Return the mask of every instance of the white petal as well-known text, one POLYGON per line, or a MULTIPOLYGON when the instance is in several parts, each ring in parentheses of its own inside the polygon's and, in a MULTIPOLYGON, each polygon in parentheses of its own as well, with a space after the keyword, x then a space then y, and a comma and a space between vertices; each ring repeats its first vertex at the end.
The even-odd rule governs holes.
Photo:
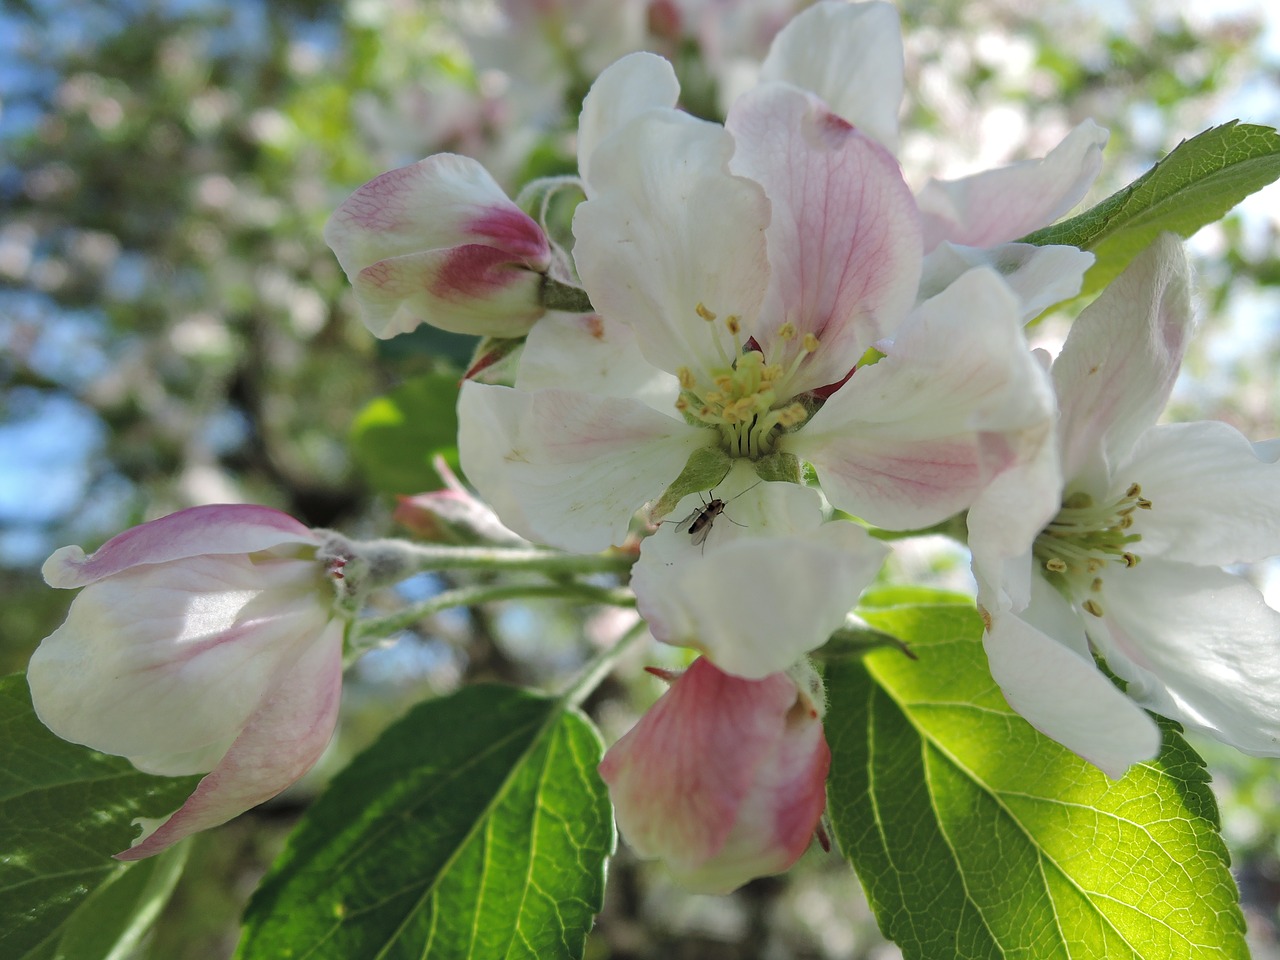
POLYGON ((1033 579, 1031 604, 1021 617, 1010 612, 991 614, 991 624, 983 639, 993 676, 1010 705, 1037 729, 1095 765, 1112 778, 1120 778, 1131 764, 1154 758, 1161 744, 1160 731, 1152 719, 1129 699, 1098 669, 1088 652, 1080 619, 1061 596, 1037 576, 1033 579))
POLYGON ((719 440, 716 431, 694 427, 627 398, 605 397, 565 390, 545 390, 523 395, 526 408, 522 416, 515 449, 507 453, 512 487, 537 541, 577 552, 596 552, 623 541, 634 513, 650 500, 656 500, 681 471, 694 450, 719 440))
MULTIPOLYGON (((721 669, 741 677, 760 678, 788 667, 802 655, 826 642, 875 575, 889 551, 858 526, 841 520, 822 524, 820 498, 814 490, 783 483, 765 483, 734 499, 728 499, 736 484, 724 484, 717 493, 726 499, 725 509, 701 544, 678 526, 667 524, 642 543, 640 559, 632 570, 638 608, 657 640, 698 649, 721 669)), ((698 498, 685 498, 675 513, 699 509, 698 498)))
POLYGON ((1090 638, 1099 648, 1113 671, 1129 682, 1128 693, 1137 702, 1254 755, 1280 757, 1280 658, 1277 654, 1280 614, 1266 605, 1259 591, 1250 583, 1214 567, 1200 567, 1156 559, 1108 574, 1100 600, 1105 617, 1085 619, 1090 638))
POLYGON ((926 251, 945 241, 981 248, 1012 241, 1035 229, 1048 225, 1079 203, 1096 177, 1101 165, 1101 152, 1108 139, 1107 131, 1086 119, 1042 160, 1025 161, 953 181, 931 180, 916 197, 924 218, 926 251))
POLYGON ((727 126, 738 145, 730 169, 761 184, 773 210, 767 231, 770 285, 757 327, 749 328, 768 361, 791 371, 795 359, 802 358, 801 366, 778 389, 791 396, 843 380, 873 342, 892 332, 906 316, 914 300, 921 271, 921 246, 917 210, 895 159, 885 149, 831 113, 814 96, 782 83, 762 85, 735 102, 727 126), (810 333, 821 343, 818 351, 805 355, 804 340, 810 333), (777 335, 785 321, 792 328, 787 338, 777 335))
MULTIPOLYGON (((136 568, 86 586, 74 600, 64 624, 42 642, 30 662, 28 677, 37 714, 59 736, 109 753, 133 757, 205 756, 202 749, 234 738, 270 688, 279 669, 324 632, 331 616, 319 565, 310 561, 274 559, 256 563, 245 556, 210 556, 136 568)), ((204 771, 166 769, 172 774, 204 771)))
POLYGON ((578 163, 579 173, 587 188, 588 195, 592 194, 591 167, 593 155, 601 143, 635 117, 651 108, 675 108, 680 92, 679 83, 669 62, 663 58, 647 52, 636 52, 622 58, 604 70, 596 79, 584 99, 578 127, 578 163))
POLYGON ((1170 394, 1193 323, 1189 292, 1189 269, 1181 243, 1173 234, 1164 234, 1146 250, 1076 319, 1052 371, 1061 411, 1059 427, 1064 477, 1078 479, 1089 490, 1106 484, 1105 473, 1127 457, 1138 436, 1154 423, 1170 394))
POLYGON ((276 684, 217 766, 200 783, 181 808, 156 829, 139 838, 129 849, 116 856, 126 862, 153 855, 193 833, 221 824, 276 795, 298 779, 317 762, 329 742, 336 724, 340 702, 342 670, 342 626, 335 623, 305 651, 276 684))
POLYGON ((1047 308, 1076 296, 1082 287, 1084 272, 1095 262, 1093 254, 1068 246, 1009 243, 986 249, 941 243, 925 257, 917 302, 922 302, 936 295, 970 269, 980 266, 989 266, 1001 275, 1021 301, 1023 321, 1031 321, 1047 308))
POLYGON ((596 151, 595 196, 578 206, 574 216, 575 262, 593 304, 599 312, 632 325, 643 354, 656 366, 673 374, 683 365, 701 371, 725 366, 723 349, 734 349, 721 321, 711 325, 698 314, 699 305, 722 319, 737 316, 751 330, 769 279, 764 232, 769 220, 768 202, 757 184, 726 172, 734 141, 723 128, 675 111, 650 111, 621 129, 596 151))
POLYGON ((319 545, 319 536, 286 513, 262 506, 243 504, 219 504, 189 508, 129 529, 114 537, 87 558, 79 546, 60 547, 44 564, 41 572, 49 586, 66 589, 80 587, 139 565, 163 563, 204 554, 247 554, 293 544, 319 545))
POLYGON ((898 13, 891 4, 877 2, 853 4, 841 2, 820 2, 793 18, 775 39, 761 69, 760 81, 781 80, 815 93, 825 101, 835 113, 892 151, 896 151, 898 138, 898 114, 903 92, 903 48, 898 13))
POLYGON ((641 354, 633 332, 627 324, 595 314, 552 313, 543 318, 529 333, 520 358, 515 383, 518 390, 529 391, 564 387, 568 383, 574 390, 605 396, 630 397, 664 413, 672 411, 679 394, 679 384, 677 378, 651 365, 641 354))
POLYGON ((995 273, 981 267, 970 272, 919 309, 906 324, 885 358, 856 372, 799 431, 784 435, 778 446, 814 464, 824 491, 835 506, 880 526, 903 530, 931 525, 967 507, 996 474, 1012 465, 1023 450, 1021 432, 1041 430, 1052 414, 1052 402, 1042 369, 1024 345, 1016 299, 995 273))
POLYGON ((1152 502, 1152 510, 1136 512, 1134 530, 1143 536, 1134 549, 1145 558, 1152 554, 1171 560, 1207 565, 1221 565, 1262 560, 1280 552, 1280 446, 1254 445, 1229 424, 1214 421, 1154 426, 1140 437, 1128 461, 1116 467, 1116 479, 1121 490, 1131 482, 1139 482, 1143 496, 1152 502))
POLYGON ((518 458, 520 422, 527 405, 527 394, 504 386, 488 385, 466 380, 461 389, 457 409, 459 421, 458 446, 462 469, 483 500, 491 506, 504 525, 527 540, 537 540, 516 494, 511 464, 518 458))

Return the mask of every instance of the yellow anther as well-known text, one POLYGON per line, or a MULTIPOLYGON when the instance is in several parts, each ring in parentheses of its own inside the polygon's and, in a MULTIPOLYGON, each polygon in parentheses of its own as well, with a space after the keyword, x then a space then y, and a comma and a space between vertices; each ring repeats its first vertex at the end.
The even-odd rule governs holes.
POLYGON ((1131 498, 1136 498, 1140 496, 1141 492, 1141 486, 1136 481, 1130 485, 1126 491, 1126 497, 1131 498))
POLYGON ((784 427, 791 427, 804 422, 808 417, 808 413, 802 404, 795 403, 777 412, 776 419, 779 424, 784 427))
POLYGON ((1102 607, 1092 599, 1090 599, 1083 602, 1081 605, 1084 610, 1094 616, 1100 618, 1104 615, 1102 607))
POLYGON ((716 320, 717 315, 711 311, 700 301, 695 307, 695 311, 699 317, 709 322, 716 320))
POLYGON ((781 325, 778 330, 776 336, 778 340, 785 342, 794 339, 798 332, 795 326, 792 322, 788 321, 781 325))
POLYGON ((1094 592, 1100 592, 1103 586, 1103 582, 1101 578, 1095 578, 1090 585, 1090 589, 1094 592))
POLYGON ((806 353, 814 353, 818 348, 819 344, 819 340, 813 333, 809 332, 804 335, 802 342, 803 347, 806 353))
POLYGON ((1131 568, 1137 565, 1140 560, 1139 556, 1130 552, 1127 552, 1121 555, 1126 567, 1131 568))
POLYGON ((674 405, 677 410, 682 412, 688 409, 689 405, 688 400, 683 396, 679 396, 674 405))
POLYGON ((1137 504, 1138 508, 1148 510, 1152 509, 1152 503, 1150 500, 1143 498, 1139 498, 1137 504))
POLYGON ((696 384, 696 380, 695 376, 690 368, 686 366, 679 366, 676 372, 680 386, 685 390, 691 390, 696 384))
POLYGON ((1067 564, 1061 559, 1057 557, 1053 557, 1045 562, 1045 568, 1051 572, 1056 573, 1066 573, 1069 568, 1067 564))
POLYGON ((735 336, 740 332, 741 326, 740 319, 737 315, 731 314, 725 319, 725 325, 729 332, 735 336))

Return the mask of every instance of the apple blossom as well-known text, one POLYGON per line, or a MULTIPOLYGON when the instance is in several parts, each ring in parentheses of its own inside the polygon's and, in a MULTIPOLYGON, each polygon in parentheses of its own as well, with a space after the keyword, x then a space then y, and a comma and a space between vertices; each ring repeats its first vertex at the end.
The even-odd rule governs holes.
POLYGON ((806 664, 798 668, 800 683, 784 672, 758 680, 744 680, 722 672, 701 657, 675 679, 671 687, 607 753, 598 767, 613 800, 620 832, 640 858, 661 860, 682 885, 697 892, 727 893, 751 879, 786 871, 808 847, 825 807, 825 780, 831 759, 820 721, 825 708, 819 679, 806 664))
MULTIPOLYGON (((467 383, 460 404, 462 458, 472 482, 520 534, 570 550, 593 552, 623 541, 635 511, 650 502, 653 520, 696 508, 695 494, 723 482, 734 464, 749 464, 760 479, 798 481, 800 460, 812 465, 831 505, 884 527, 927 527, 965 508, 996 475, 1021 458, 1026 435, 1043 436, 1052 409, 1049 389, 1021 334, 1025 305, 997 272, 980 264, 918 305, 923 243, 914 201, 891 155, 804 90, 774 80, 737 99, 725 128, 671 109, 679 90, 665 60, 638 53, 602 74, 584 104, 580 158, 589 196, 574 215, 575 263, 601 319, 557 340, 531 335, 513 388, 467 383), (626 351, 602 349, 620 321, 628 330, 626 351), (850 374, 873 343, 888 356, 850 374)), ((723 537, 698 545, 665 525, 643 548, 635 580, 638 601, 660 640, 696 646, 723 668, 753 678, 776 672, 826 640, 873 575, 883 551, 849 524, 824 525, 822 498, 796 488, 780 508, 778 484, 769 482, 744 495, 737 508, 751 519, 738 563, 715 562, 723 537), (781 634, 768 619, 744 617, 717 631, 725 597, 742 594, 744 575, 766 595, 780 597, 782 570, 814 570, 824 605, 802 611, 781 634), (696 588, 674 589, 683 556, 708 572, 696 588)), ((750 486, 750 473, 732 480, 731 497, 750 486)))
POLYGON ((116 857, 128 861, 155 854, 188 835, 222 823, 282 791, 315 764, 337 724, 345 624, 335 608, 334 567, 316 556, 322 537, 284 513, 255 505, 217 505, 191 508, 122 532, 88 557, 78 546, 62 547, 47 560, 42 571, 50 586, 79 590, 62 625, 43 641, 30 661, 28 676, 34 707, 41 721, 60 737, 127 758, 141 771, 165 776, 207 773, 181 808, 161 822, 147 824, 143 835, 116 857))
POLYGON ((543 229, 510 200, 485 169, 473 159, 450 154, 438 154, 406 167, 383 173, 358 189, 336 209, 325 227, 325 238, 351 282, 365 325, 379 338, 407 332, 424 322, 449 331, 499 337, 521 337, 544 312, 539 291, 553 263, 552 247, 543 229))
POLYGON ((1060 464, 1050 511, 1028 514, 1028 501, 1010 501, 1007 515, 970 516, 970 542, 987 624, 985 643, 994 676, 1011 704, 1038 728, 1115 777, 1159 750, 1159 731, 1142 706, 1256 755, 1280 756, 1280 661, 1275 654, 1280 618, 1250 583, 1221 567, 1280 554, 1280 444, 1250 444, 1235 428, 1216 422, 1155 425, 1173 385, 1192 324, 1188 269, 1178 238, 1166 234, 1147 250, 1077 319, 1052 371, 1061 410, 1056 450, 1060 464), (1015 555, 1002 546, 1008 525, 1037 531, 1015 555), (1095 667, 1093 650, 1127 686, 1123 694, 1095 667))

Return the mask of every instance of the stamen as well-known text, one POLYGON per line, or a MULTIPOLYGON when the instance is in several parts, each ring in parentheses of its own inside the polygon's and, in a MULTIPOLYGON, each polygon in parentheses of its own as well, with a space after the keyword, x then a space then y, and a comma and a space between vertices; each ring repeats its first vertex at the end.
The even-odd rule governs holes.
POLYGON ((701 301, 695 306, 695 311, 699 317, 708 322, 713 322, 717 317, 717 315, 706 307, 701 301))
POLYGON ((1102 607, 1092 599, 1083 602, 1081 606, 1085 611, 1096 617, 1100 618, 1104 615, 1102 607))

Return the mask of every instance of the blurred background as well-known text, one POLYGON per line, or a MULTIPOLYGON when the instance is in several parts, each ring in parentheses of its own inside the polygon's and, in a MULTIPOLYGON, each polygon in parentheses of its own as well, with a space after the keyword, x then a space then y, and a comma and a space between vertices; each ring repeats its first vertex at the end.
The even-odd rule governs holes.
MULTIPOLYGON (((202 502, 256 501, 357 536, 399 532, 391 518, 396 488, 351 452, 352 422, 375 398, 424 373, 458 377, 474 345, 468 339, 426 330, 381 343, 360 326, 342 272, 320 237, 325 218, 348 193, 375 174, 444 150, 479 158, 513 194, 532 177, 573 172, 573 132, 582 96, 600 69, 627 51, 652 49, 676 63, 690 111, 715 119, 749 79, 777 29, 804 3, 793 0, 234 0, 7 0, 0 15, 0 569, 0 669, 20 672, 34 647, 62 618, 71 595, 44 587, 38 567, 53 548, 73 542, 91 549, 126 526, 202 502)), ((1181 141, 1220 121, 1280 124, 1280 10, 1263 0, 901 1, 908 67, 901 158, 912 185, 1046 152, 1086 116, 1112 130, 1092 203, 1133 179, 1181 141)), ((424 623, 352 671, 340 737, 319 769, 286 796, 195 842, 191 866, 147 948, 151 957, 210 960, 231 955, 239 910, 302 807, 329 775, 410 704, 482 675, 531 684, 552 682, 626 627, 626 615, 543 605, 460 610, 424 623)), ((608 906, 590 943, 588 957, 891 958, 853 878, 837 857, 812 852, 790 876, 755 882, 731 898, 689 897, 623 853, 612 866, 608 906)), ((1171 419, 1225 418, 1256 440, 1280 434, 1280 194, 1273 185, 1191 240, 1203 325, 1168 414, 1171 419)), ((1280 891, 1280 789, 1276 766, 1196 742, 1211 763, 1258 960, 1280 957, 1275 931, 1280 891)), ((640 680, 603 688, 594 709, 608 737, 617 737, 658 690, 640 680)), ((963 588, 965 557, 908 544, 897 559, 900 575, 963 588)), ((1280 577, 1273 565, 1250 572, 1280 608, 1280 577)), ((1035 333, 1052 348, 1066 327, 1050 318, 1035 333)), ((420 490, 439 485, 423 460, 420 490)), ((427 593, 440 585, 425 579, 405 589, 427 593)))

